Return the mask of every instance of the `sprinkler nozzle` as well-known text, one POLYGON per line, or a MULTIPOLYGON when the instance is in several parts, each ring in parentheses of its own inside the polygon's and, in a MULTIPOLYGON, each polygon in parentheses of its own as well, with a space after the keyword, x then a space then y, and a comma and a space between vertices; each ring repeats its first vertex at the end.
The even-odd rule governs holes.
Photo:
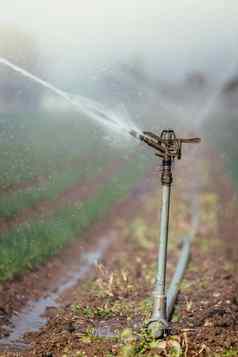
POLYGON ((181 138, 177 138, 173 130, 163 130, 160 135, 155 134, 151 132, 144 131, 143 134, 139 134, 134 130, 130 130, 130 134, 144 142, 148 145, 156 150, 156 156, 158 156, 165 160, 173 160, 176 158, 181 160, 182 150, 182 143, 198 143, 202 140, 199 138, 191 138, 185 139, 181 138))
POLYGON ((136 138, 138 138, 139 134, 133 129, 129 131, 129 134, 136 138))

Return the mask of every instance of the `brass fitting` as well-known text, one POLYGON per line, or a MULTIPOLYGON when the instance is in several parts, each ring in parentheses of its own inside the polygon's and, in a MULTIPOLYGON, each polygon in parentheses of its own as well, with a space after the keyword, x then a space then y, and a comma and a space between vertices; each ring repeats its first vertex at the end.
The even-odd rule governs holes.
POLYGON ((172 162, 171 158, 166 159, 168 160, 164 159, 163 158, 162 164, 161 181, 162 185, 171 185, 173 181, 172 168, 172 162))
POLYGON ((135 130, 131 130, 130 134, 144 142, 149 146, 156 150, 155 155, 163 159, 162 166, 161 181, 162 185, 171 185, 173 181, 172 172, 172 162, 176 159, 180 160, 182 156, 182 143, 198 143, 202 140, 199 138, 188 138, 190 139, 177 138, 174 131, 170 129, 161 131, 160 136, 151 132, 144 131, 143 134, 138 134, 135 130))

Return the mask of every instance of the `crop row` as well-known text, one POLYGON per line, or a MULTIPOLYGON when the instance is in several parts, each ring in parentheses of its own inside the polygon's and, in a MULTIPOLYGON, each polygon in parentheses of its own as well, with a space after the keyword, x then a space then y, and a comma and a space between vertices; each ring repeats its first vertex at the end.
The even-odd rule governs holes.
POLYGON ((0 279, 4 280, 12 278, 15 274, 30 268, 45 261, 51 256, 61 249, 67 242, 77 238, 81 238, 83 231, 87 228, 94 222, 102 217, 118 199, 124 197, 140 178, 144 175, 145 171, 151 166, 152 161, 147 161, 143 156, 139 159, 126 162, 118 175, 112 177, 100 188, 96 194, 83 202, 74 203, 72 206, 68 205, 55 211, 52 215, 43 219, 35 219, 27 223, 22 224, 11 230, 0 235, 0 279))
POLYGON ((84 182, 93 177, 97 176, 106 166, 108 164, 109 158, 95 158, 93 160, 89 160, 85 162, 79 162, 77 166, 71 167, 62 172, 56 172, 50 176, 49 175, 48 181, 40 183, 29 188, 18 190, 14 192, 2 194, 0 198, 0 212, 1 220, 8 219, 17 215, 23 210, 27 208, 34 208, 35 206, 43 201, 48 201, 55 200, 59 194, 76 183, 84 182))

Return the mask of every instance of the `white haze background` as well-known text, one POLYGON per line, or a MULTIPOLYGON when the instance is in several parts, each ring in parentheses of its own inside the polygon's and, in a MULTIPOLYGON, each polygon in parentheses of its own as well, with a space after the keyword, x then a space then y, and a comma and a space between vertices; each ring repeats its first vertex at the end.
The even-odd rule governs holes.
POLYGON ((11 24, 25 31, 32 33, 41 49, 41 54, 46 57, 52 73, 65 75, 68 81, 74 74, 74 68, 81 69, 82 78, 91 78, 111 69, 117 62, 124 62, 132 57, 143 55, 148 72, 160 78, 182 78, 185 72, 196 70, 208 71, 212 75, 219 76, 229 65, 232 60, 238 53, 237 44, 238 22, 238 4, 236 0, 223 1, 219 0, 209 0, 205 1, 193 0, 122 0, 118 1, 112 0, 77 1, 69 0, 43 0, 39 1, 31 0, 0 0, 0 23, 11 24))

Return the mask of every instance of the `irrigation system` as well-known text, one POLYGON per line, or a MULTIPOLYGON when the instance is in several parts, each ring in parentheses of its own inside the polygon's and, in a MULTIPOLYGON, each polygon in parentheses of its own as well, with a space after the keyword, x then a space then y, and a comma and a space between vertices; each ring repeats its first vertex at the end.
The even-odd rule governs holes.
POLYGON ((167 334, 169 329, 169 320, 171 316, 178 291, 179 284, 182 278, 189 258, 191 242, 191 237, 184 239, 182 250, 175 273, 167 293, 165 288, 166 282, 167 252, 169 221, 170 199, 171 187, 173 180, 172 169, 172 165, 175 159, 181 159, 182 153, 182 145, 185 143, 199 143, 201 138, 191 138, 189 139, 177 138, 173 130, 163 130, 159 136, 154 133, 146 131, 142 133, 135 130, 127 129, 132 123, 124 123, 110 111, 106 110, 102 105, 87 98, 80 97, 79 102, 73 99, 69 93, 63 91, 11 62, 0 56, 0 64, 6 66, 46 88, 63 98, 82 113, 88 116, 112 130, 119 129, 121 133, 125 131, 134 137, 145 143, 151 147, 156 151, 155 155, 162 159, 161 184, 162 182, 162 204, 161 209, 160 232, 159 250, 158 259, 158 268, 154 293, 154 303, 152 316, 148 324, 148 328, 155 337, 161 337, 167 334))
POLYGON ((159 136, 151 132, 143 132, 143 134, 138 134, 136 131, 132 130, 130 134, 156 150, 155 155, 162 159, 161 181, 162 187, 162 198, 160 224, 160 236, 159 245, 158 264, 155 288, 153 294, 154 299, 152 316, 147 326, 152 335, 157 338, 166 336, 169 332, 169 323, 178 292, 179 286, 189 259, 191 243, 192 237, 188 237, 183 240, 183 244, 176 270, 167 293, 166 292, 166 279, 167 257, 168 234, 169 228, 169 219, 171 188, 173 180, 172 169, 172 165, 175 160, 176 159, 180 160, 182 156, 182 144, 187 143, 198 143, 202 140, 199 138, 188 138, 190 139, 177 138, 173 130, 163 130, 159 136))

